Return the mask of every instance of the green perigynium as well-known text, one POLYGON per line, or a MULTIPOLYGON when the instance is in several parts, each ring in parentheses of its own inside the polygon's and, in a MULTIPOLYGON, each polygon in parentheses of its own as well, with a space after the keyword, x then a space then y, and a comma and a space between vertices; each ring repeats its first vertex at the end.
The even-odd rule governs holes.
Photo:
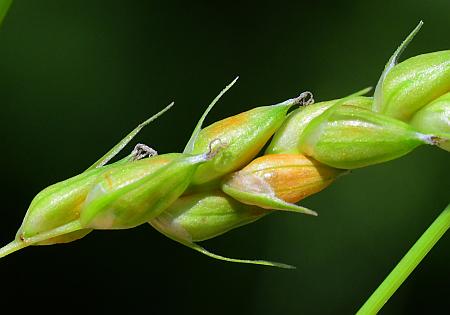
POLYGON ((211 160, 198 167, 196 172, 192 179, 191 186, 207 186, 212 183, 217 185, 221 178, 225 175, 241 168, 250 162, 260 151, 269 139, 282 124, 286 116, 287 111, 293 106, 309 101, 310 93, 303 93, 298 97, 275 105, 258 107, 253 109, 216 122, 202 129, 198 134, 189 153, 196 154, 204 151, 213 139, 218 139, 227 146, 211 160))
POLYGON ((345 172, 328 166, 318 162, 301 154, 269 154, 255 159, 240 171, 232 173, 224 178, 221 188, 224 192, 243 203, 258 206, 262 208, 297 212, 314 215, 318 215, 313 211, 294 204, 308 196, 318 192, 325 188, 334 180, 345 172))
POLYGON ((361 107, 335 104, 340 107, 335 110, 331 108, 318 117, 308 126, 300 137, 300 151, 325 164, 338 168, 351 169, 363 167, 395 159, 408 153, 419 145, 428 144, 435 144, 434 136, 420 133, 406 123, 361 107))
POLYGON ((201 155, 173 154, 162 155, 126 164, 122 167, 105 171, 98 178, 87 197, 80 214, 80 221, 83 227, 98 229, 122 229, 131 228, 143 224, 157 216, 176 200, 183 193, 190 183, 192 177, 199 166, 213 158, 216 152, 211 152, 200 154, 201 155))
POLYGON ((447 50, 420 55, 410 58, 394 66, 386 76, 382 85, 381 91, 383 99, 378 110, 380 113, 405 121, 409 121, 416 112, 431 102, 450 90, 450 50, 447 50))
POLYGON ((207 240, 215 237, 237 227, 253 222, 271 212, 261 208, 244 204, 239 202, 220 191, 212 191, 208 192, 197 193, 183 196, 176 200, 173 204, 157 217, 149 221, 150 224, 165 234, 173 238, 180 239, 191 242, 197 242, 207 240))

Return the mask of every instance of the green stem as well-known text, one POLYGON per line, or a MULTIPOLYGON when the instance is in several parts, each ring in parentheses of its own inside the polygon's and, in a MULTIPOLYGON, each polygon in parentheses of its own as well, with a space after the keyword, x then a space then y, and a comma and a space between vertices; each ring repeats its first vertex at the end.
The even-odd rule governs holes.
POLYGON ((377 314, 378 312, 417 266, 436 243, 450 227, 450 203, 445 209, 423 234, 382 283, 361 308, 356 315, 371 314, 377 314))
POLYGON ((17 239, 4 246, 0 248, 0 259, 14 252, 24 248, 49 239, 83 229, 83 227, 79 221, 75 220, 46 232, 41 233, 23 240, 17 239))
POLYGON ((0 27, 2 23, 4 18, 7 13, 10 6, 11 6, 12 0, 0 0, 0 27))
POLYGON ((15 240, 0 248, 0 258, 2 258, 12 253, 28 246, 27 244, 19 240, 15 240))

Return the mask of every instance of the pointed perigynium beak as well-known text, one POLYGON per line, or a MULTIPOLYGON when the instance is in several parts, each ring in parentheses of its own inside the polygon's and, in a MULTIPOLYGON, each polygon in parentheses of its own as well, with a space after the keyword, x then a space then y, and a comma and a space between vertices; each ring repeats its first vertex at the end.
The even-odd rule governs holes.
MULTIPOLYGON (((293 204, 308 196, 318 192, 325 188, 340 175, 347 171, 327 166, 301 154, 271 154, 257 158, 241 170, 232 174, 225 179, 222 184, 222 190, 234 198, 244 203, 256 205, 264 208, 303 212, 295 209, 293 204), (277 203, 292 205, 293 209, 281 209, 277 203)), ((315 214, 313 213, 304 212, 310 214, 315 214)))

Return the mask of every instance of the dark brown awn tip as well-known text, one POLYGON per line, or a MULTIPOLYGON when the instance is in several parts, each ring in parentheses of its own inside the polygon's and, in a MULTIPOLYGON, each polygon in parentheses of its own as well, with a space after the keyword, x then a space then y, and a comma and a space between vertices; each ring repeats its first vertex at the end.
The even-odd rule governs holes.
POLYGON ((312 92, 306 91, 304 91, 298 96, 294 98, 288 100, 279 104, 280 105, 287 105, 292 106, 294 105, 305 106, 313 104, 315 101, 312 92))
POLYGON ((431 135, 430 138, 429 138, 432 145, 440 146, 441 145, 444 143, 449 141, 448 139, 442 138, 438 136, 431 135))
POLYGON ((147 157, 152 157, 158 155, 157 151, 148 146, 144 144, 137 144, 133 150, 131 154, 132 156, 132 161, 135 161, 140 160, 147 157))
POLYGON ((301 106, 305 106, 313 104, 315 102, 314 99, 312 92, 306 91, 304 92, 302 92, 299 96, 294 99, 295 100, 295 104, 297 104, 301 106))

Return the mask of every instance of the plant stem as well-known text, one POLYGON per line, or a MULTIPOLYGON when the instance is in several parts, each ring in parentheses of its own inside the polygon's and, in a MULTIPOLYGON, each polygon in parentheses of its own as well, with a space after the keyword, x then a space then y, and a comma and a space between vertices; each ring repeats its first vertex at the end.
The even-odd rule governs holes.
POLYGON ((83 227, 77 219, 66 224, 53 229, 22 240, 15 240, 4 246, 0 248, 0 259, 14 252, 24 248, 49 239, 83 229, 83 227))
POLYGON ((12 253, 28 246, 26 243, 16 240, 15 240, 0 248, 0 258, 1 258, 8 255, 12 253))
POLYGON ((376 314, 384 305, 417 266, 436 243, 450 227, 450 203, 429 227, 397 265, 365 303, 357 313, 357 315, 370 314, 376 314))
POLYGON ((0 0, 0 27, 2 23, 4 18, 7 13, 10 6, 12 2, 12 0, 0 0))

